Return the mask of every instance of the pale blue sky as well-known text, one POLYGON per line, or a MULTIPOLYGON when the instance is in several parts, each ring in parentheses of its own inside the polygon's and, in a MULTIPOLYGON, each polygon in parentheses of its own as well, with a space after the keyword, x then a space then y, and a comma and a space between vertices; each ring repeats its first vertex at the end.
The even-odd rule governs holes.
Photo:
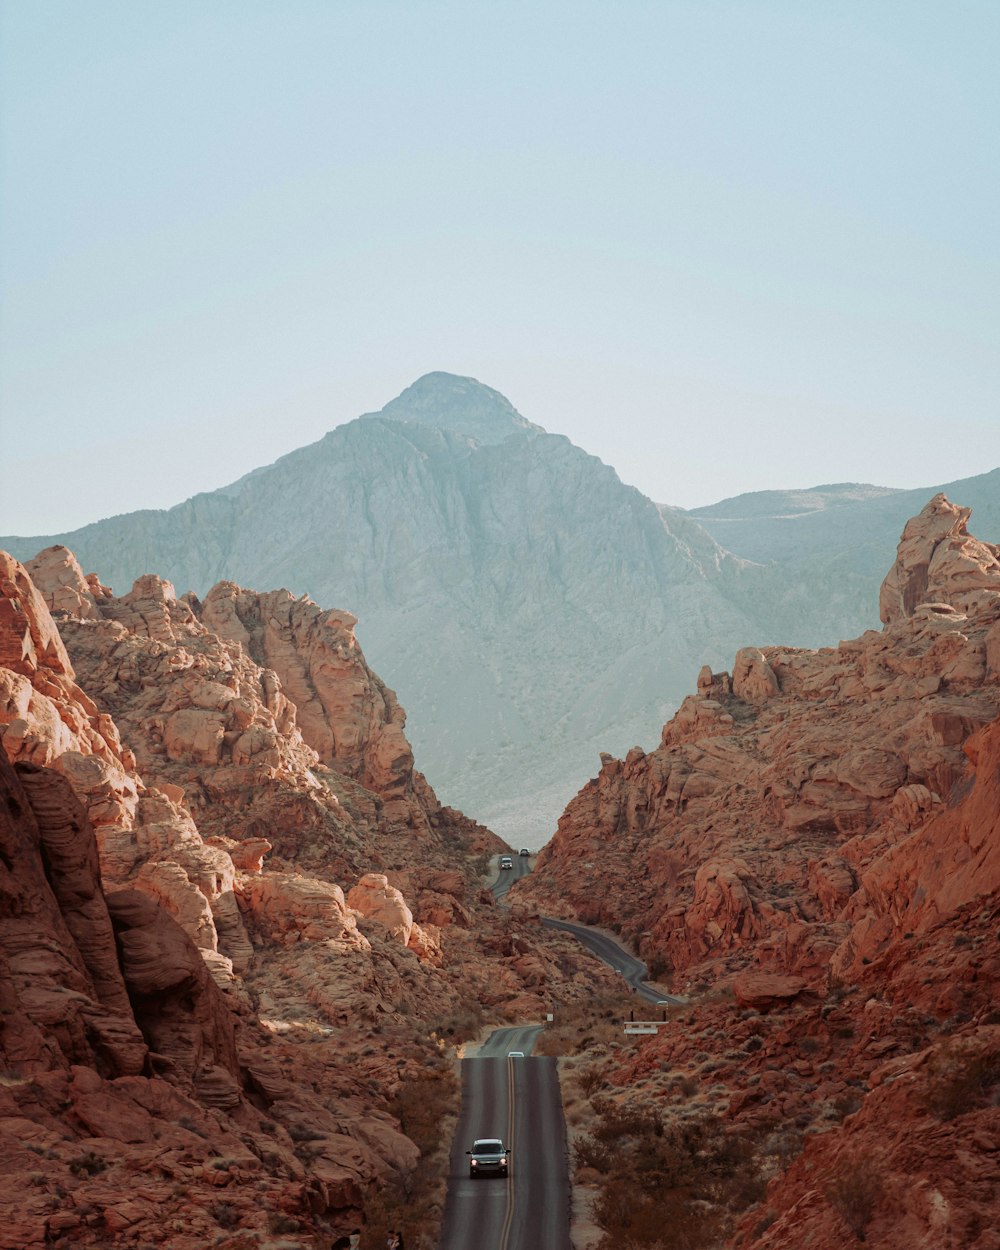
POLYGON ((994 0, 785 0, 529 3, 200 0, 7 0, 2 9, 2 252, 0 533, 50 533, 142 506, 163 507, 224 483, 387 401, 422 373, 439 369, 475 376, 505 393, 527 418, 573 439, 656 500, 690 507, 746 490, 857 480, 915 487, 975 474, 1000 464, 1000 174, 1000 5, 994 0))

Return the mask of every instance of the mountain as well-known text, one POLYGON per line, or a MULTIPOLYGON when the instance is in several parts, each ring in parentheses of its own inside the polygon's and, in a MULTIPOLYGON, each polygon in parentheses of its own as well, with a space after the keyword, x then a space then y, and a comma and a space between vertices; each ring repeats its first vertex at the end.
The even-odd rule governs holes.
POLYGON ((979 531, 1000 538, 1000 469, 957 481, 904 490, 854 483, 821 486, 800 490, 752 492, 687 512, 724 547, 746 559, 763 564, 776 561, 797 569, 807 564, 826 566, 849 554, 854 570, 871 577, 874 588, 893 558, 897 538, 908 518, 917 514, 932 495, 941 492, 971 508, 979 531))
MULTIPOLYGON (((655 744, 663 721, 692 689, 692 676, 703 664, 718 665, 742 644, 823 647, 879 624, 873 605, 902 524, 935 493, 850 484, 746 495, 691 511, 655 504, 570 441, 526 420, 499 392, 471 379, 436 371, 421 378, 381 410, 339 426, 317 441, 224 487, 168 509, 112 517, 67 534, 0 540, 9 551, 27 561, 47 544, 63 544, 120 594, 148 571, 201 596, 217 581, 276 586, 354 615, 366 654, 409 712, 408 734, 431 782, 444 800, 484 821, 514 844, 542 845, 569 796, 594 772, 599 754, 655 744)), ((978 532, 1000 539, 1000 470, 947 487, 950 496, 975 509, 978 532)))
POLYGON ((119 592, 152 568, 180 589, 203 593, 218 580, 279 586, 356 615, 366 654, 410 712, 409 734, 428 775, 441 796, 519 843, 541 844, 569 794, 591 773, 599 750, 619 750, 654 737, 701 664, 719 661, 736 637, 757 636, 757 627, 736 602, 741 566, 686 515, 664 513, 609 468, 571 443, 524 420, 501 395, 473 380, 436 372, 421 379, 383 409, 336 428, 319 441, 218 491, 198 496, 172 509, 114 517, 66 535, 7 540, 9 550, 28 559, 45 543, 61 543, 119 592))

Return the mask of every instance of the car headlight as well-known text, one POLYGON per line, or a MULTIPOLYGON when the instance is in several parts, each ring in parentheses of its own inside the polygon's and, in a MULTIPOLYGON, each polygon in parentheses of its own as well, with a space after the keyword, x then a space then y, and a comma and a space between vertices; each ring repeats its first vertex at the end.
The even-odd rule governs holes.
POLYGON ((470 1166, 474 1168, 478 1166, 477 1161, 473 1159, 470 1166))
POLYGON ((499 1159, 500 1166, 507 1166, 507 1159, 505 1155, 499 1159))

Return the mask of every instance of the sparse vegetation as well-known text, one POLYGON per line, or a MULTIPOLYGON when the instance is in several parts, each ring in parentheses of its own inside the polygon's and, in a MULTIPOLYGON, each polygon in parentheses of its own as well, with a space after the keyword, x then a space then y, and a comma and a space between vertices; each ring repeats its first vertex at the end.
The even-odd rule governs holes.
POLYGON ((93 1176, 105 1170, 108 1166, 107 1162, 100 1156, 91 1150, 69 1162, 69 1169, 75 1176, 93 1176))
POLYGON ((547 1026, 539 1036, 534 1047, 534 1054, 550 1056, 563 1056, 581 1054, 593 1048, 623 1042, 623 1021, 628 1019, 630 1011, 636 1011, 636 998, 627 995, 599 997, 591 1002, 560 1006, 555 1013, 556 1019, 547 1026))
POLYGON ((926 1109, 942 1121, 949 1121, 984 1104, 990 1093, 1000 1082, 1000 1053, 971 1053, 946 1044, 931 1060, 931 1077, 925 1101, 926 1109))
POLYGON ((651 1249, 663 1245, 664 1228, 669 1230, 671 1250, 697 1250, 714 1245, 727 1232, 736 1216, 763 1196, 763 1179, 751 1140, 728 1129, 712 1115, 666 1124, 655 1110, 627 1108, 603 1099, 597 1107, 599 1117, 590 1134, 581 1135, 574 1150, 577 1167, 599 1175, 599 1192, 593 1204, 593 1217, 605 1233, 598 1250, 608 1250, 625 1245, 651 1249))
POLYGON ((407 1244, 417 1244, 421 1239, 428 1245, 436 1244, 446 1191, 447 1161, 452 1133, 450 1121, 457 1115, 460 1088, 452 1068, 443 1064, 435 1068, 426 1068, 418 1077, 403 1084, 389 1109, 397 1118, 403 1131, 420 1149, 420 1157, 414 1172, 398 1175, 367 1197, 365 1204, 367 1223, 362 1242, 363 1250, 383 1250, 388 1229, 404 1229, 407 1244))
POLYGON ((842 1160, 826 1188, 826 1196, 831 1205, 858 1241, 863 1242, 882 1193, 881 1172, 874 1160, 865 1156, 842 1160))

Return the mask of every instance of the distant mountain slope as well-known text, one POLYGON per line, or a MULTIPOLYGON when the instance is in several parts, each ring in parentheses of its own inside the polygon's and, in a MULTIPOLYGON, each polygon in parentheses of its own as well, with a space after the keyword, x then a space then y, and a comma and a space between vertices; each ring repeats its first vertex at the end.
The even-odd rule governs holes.
POLYGON ((854 551, 858 568, 878 579, 892 561, 899 535, 908 518, 918 513, 933 495, 940 492, 972 509, 976 531, 1000 537, 1000 468, 974 477, 910 490, 898 490, 865 484, 842 484, 799 490, 753 492, 687 511, 687 515, 704 527, 722 546, 748 560, 759 562, 811 559, 823 552, 824 556, 854 551))
POLYGON ((910 490, 897 490, 865 484, 837 484, 802 490, 755 492, 689 511, 685 515, 709 532, 716 541, 749 562, 742 569, 738 602, 760 624, 757 645, 823 646, 880 626, 877 607, 878 589, 884 569, 891 564, 902 528, 938 491, 972 510, 974 529, 988 541, 1000 541, 1000 468, 981 475, 949 483, 910 490))
POLYGON ((200 495, 170 510, 115 517, 62 536, 4 540, 8 549, 29 559, 43 545, 61 541, 119 592, 149 568, 201 594, 219 580, 280 586, 354 613, 365 652, 401 698, 417 758, 440 796, 518 842, 539 843, 547 837, 567 796, 595 770, 598 752, 652 742, 703 664, 728 660, 735 639, 754 638, 760 629, 738 604, 742 563, 729 556, 690 517, 659 508, 570 441, 527 423, 500 394, 471 380, 435 373, 416 383, 379 413, 360 418, 220 491, 200 495))
POLYGON ((281 587, 355 614, 363 649, 409 713, 407 730, 420 766, 441 797, 519 844, 541 845, 569 797, 595 770, 598 754, 656 743, 662 723, 693 688, 700 665, 726 666, 742 645, 823 646, 877 626, 877 588, 905 522, 939 489, 973 510, 977 533, 1000 540, 1000 472, 915 492, 852 483, 741 496, 692 512, 653 503, 569 440, 526 421, 502 395, 472 379, 434 372, 418 380, 378 413, 368 414, 220 490, 196 496, 172 509, 116 516, 64 535, 0 539, 1 545, 23 560, 58 541, 121 594, 149 570, 202 595, 219 580, 281 587))

